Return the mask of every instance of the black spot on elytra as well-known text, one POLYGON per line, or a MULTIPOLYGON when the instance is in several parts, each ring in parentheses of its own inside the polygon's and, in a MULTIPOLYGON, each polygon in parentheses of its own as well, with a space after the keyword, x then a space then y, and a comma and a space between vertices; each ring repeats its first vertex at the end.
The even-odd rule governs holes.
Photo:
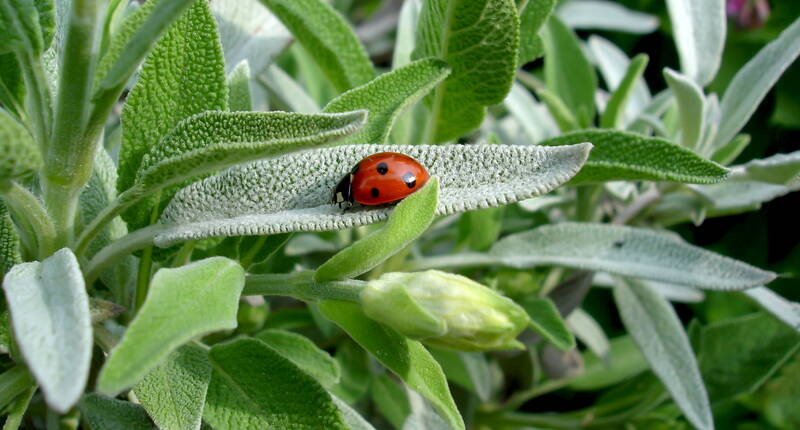
POLYGON ((371 194, 373 198, 375 198, 379 197, 380 192, 378 188, 372 188, 371 190, 371 194))
POLYGON ((414 188, 416 184, 416 179, 414 174, 410 172, 406 172, 402 177, 403 182, 405 183, 408 188, 414 188))
POLYGON ((381 175, 385 175, 388 171, 388 165, 384 162, 380 162, 377 166, 377 172, 381 175))

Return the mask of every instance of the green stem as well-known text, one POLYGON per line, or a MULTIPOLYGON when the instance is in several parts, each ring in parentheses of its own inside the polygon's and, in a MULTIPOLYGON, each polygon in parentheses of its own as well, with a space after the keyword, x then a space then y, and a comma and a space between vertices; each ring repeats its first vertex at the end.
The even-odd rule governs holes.
POLYGON ((105 226, 118 215, 133 204, 140 200, 143 195, 134 186, 121 194, 112 202, 102 209, 100 213, 83 229, 76 239, 74 249, 76 255, 80 256, 85 253, 92 241, 98 233, 102 231, 105 226))
POLYGON ((41 204, 38 198, 32 194, 29 190, 14 182, 7 182, 0 185, 0 194, 17 218, 25 220, 25 224, 29 224, 32 231, 23 232, 30 236, 26 239, 37 244, 37 253, 39 258, 43 258, 51 254, 56 250, 54 246, 56 235, 56 230, 47 212, 41 204))
POLYGON ((22 365, 17 365, 0 374, 0 408, 4 408, 20 394, 22 393, 34 383, 29 372, 22 365))
POLYGON ((576 212, 575 217, 576 220, 582 222, 590 222, 594 221, 597 213, 597 204, 603 190, 602 185, 581 185, 576 188, 577 192, 576 212))
POLYGON ((243 295, 278 295, 291 297, 308 302, 329 299, 349 301, 358 303, 360 293, 366 285, 365 281, 352 280, 318 283, 313 281, 313 271, 303 271, 290 274, 273 274, 247 275, 243 295))
POLYGON ((253 245, 244 256, 240 259, 240 263, 244 268, 248 268, 251 264, 253 260, 258 253, 262 248, 266 242, 268 237, 267 235, 261 235, 256 241, 253 245))
POLYGON ((152 262, 153 246, 152 245, 145 247, 139 262, 134 302, 134 313, 140 309, 146 298, 148 290, 152 268, 152 262))
POLYGON ((50 100, 50 92, 48 87, 40 57, 27 49, 22 51, 17 52, 17 56, 23 76, 27 90, 27 109, 33 124, 34 136, 39 146, 40 150, 44 153, 49 144, 49 136, 52 114, 50 100))
POLYGON ((98 278, 104 269, 118 262, 126 256, 135 251, 151 246, 156 235, 165 229, 164 226, 157 224, 132 232, 113 242, 99 251, 86 266, 85 275, 86 283, 90 284, 98 278))
POLYGON ((179 267, 189 263, 191 260, 192 255, 196 241, 191 240, 184 243, 178 251, 174 257, 172 267, 179 267))

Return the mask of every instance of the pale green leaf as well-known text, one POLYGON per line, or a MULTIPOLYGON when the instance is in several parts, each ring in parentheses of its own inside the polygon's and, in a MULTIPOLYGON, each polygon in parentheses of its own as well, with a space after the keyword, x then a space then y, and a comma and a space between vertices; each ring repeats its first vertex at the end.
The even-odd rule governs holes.
POLYGON ((544 139, 558 134, 558 127, 544 105, 535 100, 529 91, 525 87, 515 82, 503 103, 511 115, 523 130, 528 139, 525 143, 530 144, 535 144, 544 139))
POLYGON ((720 65, 725 42, 726 30, 725 0, 667 0, 667 7, 672 25, 672 30, 681 63, 681 71, 687 76, 701 86, 705 86, 713 80, 720 65))
POLYGON ((116 399, 93 393, 90 393, 83 397, 79 405, 82 417, 86 420, 92 430, 155 430, 156 428, 150 420, 142 407, 133 403, 116 399))
POLYGON ((231 111, 252 111, 252 96, 250 88, 250 68, 247 60, 243 60, 231 71, 227 78, 228 92, 228 105, 231 111))
POLYGON ((746 290, 743 293, 758 304, 765 310, 784 323, 796 331, 800 333, 800 303, 790 301, 775 293, 771 290, 765 287, 758 287, 746 290))
POLYGON ((136 397, 159 428, 166 429, 176 429, 199 430, 207 391, 211 376, 211 368, 207 352, 199 346, 189 344, 177 349, 168 356, 158 366, 153 369, 135 386, 134 391, 136 397))
POLYGON ((708 395, 693 351, 688 338, 676 313, 668 302, 648 287, 632 281, 622 281, 614 288, 614 296, 622 321, 652 369, 664 385, 689 422, 699 429, 713 429, 714 425, 708 395))
POLYGON ((157 246, 166 246, 177 241, 204 237, 265 234, 295 231, 315 231, 334 230, 373 223, 386 219, 393 208, 356 207, 345 212, 330 203, 332 189, 356 163, 368 155, 384 151, 400 152, 410 155, 426 167, 430 175, 440 177, 439 205, 435 214, 440 215, 508 204, 548 192, 567 180, 578 170, 586 158, 591 145, 584 144, 555 148, 532 146, 480 145, 460 146, 428 146, 354 145, 320 149, 287 155, 265 162, 258 162, 232 169, 184 188, 173 199, 162 215, 161 221, 169 228, 155 238, 157 246))
POLYGON ((251 339, 240 339, 229 343, 216 345, 211 349, 210 358, 213 370, 204 412, 204 420, 218 430, 236 430, 248 428, 283 430, 288 429, 315 429, 346 430, 341 413, 330 395, 310 376, 304 373, 290 361, 259 340, 251 339))
POLYGON ((30 134, 24 126, 11 117, 4 109, 0 108, 0 183, 31 174, 37 170, 42 164, 41 156, 36 144, 30 134))
POLYGON ((666 67, 663 72, 666 81, 673 93, 677 104, 678 113, 680 124, 680 139, 683 146, 694 150, 700 144, 705 120, 706 110, 705 99, 701 88, 693 81, 689 78, 666 67))
POLYGON ((9 271, 3 282, 16 340, 27 365, 41 387, 48 405, 61 413, 65 413, 79 400, 87 381, 93 345, 89 302, 79 264, 71 250, 64 248, 43 261, 18 264, 9 271))
POLYGON ((785 185, 774 184, 757 181, 743 180, 738 180, 719 184, 693 186, 692 189, 697 192, 705 199, 702 203, 710 207, 707 216, 719 216, 735 214, 748 211, 756 210, 761 207, 761 204, 795 191, 800 190, 800 181, 785 185))
POLYGON ((655 16, 626 8, 623 4, 610 1, 596 0, 583 0, 563 3, 557 10, 558 17, 569 27, 575 29, 617 31, 636 34, 644 34, 651 33, 659 27, 659 19, 655 16))
POLYGON ((733 167, 732 179, 742 176, 749 180, 769 183, 774 184, 790 184, 800 179, 800 150, 795 152, 784 154, 778 154, 762 159, 758 159, 752 160, 742 165, 733 167))
POLYGON ((519 57, 518 61, 519 65, 523 65, 544 56, 544 43, 540 34, 541 29, 552 12, 556 2, 555 0, 529 0, 525 6, 520 12, 520 36, 519 57))
POLYGON ((632 97, 639 84, 645 68, 650 58, 645 54, 639 54, 631 60, 627 70, 624 76, 617 87, 614 91, 606 106, 605 111, 601 114, 600 125, 604 128, 620 128, 623 124, 622 119, 627 107, 628 100, 632 97))
POLYGON ((730 141, 744 126, 769 91, 778 79, 800 54, 800 18, 796 18, 792 24, 781 33, 779 37, 769 43, 754 57, 738 71, 728 86, 721 100, 721 123, 713 145, 715 149, 721 147, 730 141))
POLYGON ((22 423, 30 402, 37 389, 37 386, 32 386, 18 396, 8 408, 8 414, 2 430, 17 430, 22 423))
MULTIPOLYGON (((351 404, 359 402, 369 389, 370 381, 370 361, 367 352, 354 342, 348 340, 338 344, 336 348, 335 359, 339 366, 341 373, 340 382, 329 389, 331 393, 351 404)), ((319 317, 331 324, 335 324, 329 320, 319 311, 319 317)))
POLYGON ((434 218, 438 203, 439 181, 437 177, 432 177, 425 185, 410 196, 402 200, 391 214, 383 227, 355 242, 330 258, 316 270, 314 277, 315 281, 320 282, 340 280, 356 277, 367 272, 404 248, 427 230, 434 218))
POLYGON ((364 48, 349 25, 341 15, 328 4, 320 0, 261 0, 283 23, 287 27, 302 46, 308 51, 337 90, 343 92, 364 84, 374 78, 375 72, 364 48))
POLYGON ((429 348, 430 352, 442 367, 448 380, 466 389, 475 394, 484 402, 488 402, 492 393, 492 373, 487 358, 483 353, 475 352, 465 352, 435 348, 429 348))
POLYGON ((47 50, 53 39, 55 31, 55 13, 54 0, 33 0, 38 13, 38 17, 43 41, 43 48, 47 50))
POLYGON ((397 31, 394 44, 392 63, 392 69, 396 69, 405 65, 410 62, 415 43, 415 33, 420 12, 422 8, 422 0, 409 0, 402 3, 397 24, 397 31))
POLYGON ((536 89, 536 93, 546 106, 550 114, 562 132, 569 132, 581 128, 581 127, 578 123, 578 119, 562 99, 555 93, 545 88, 536 89))
POLYGON ((575 337, 579 340, 597 357, 608 360, 610 352, 610 343, 603 329, 597 321, 587 312, 580 308, 577 308, 569 314, 565 321, 569 329, 574 333, 575 337))
POLYGON ((587 351, 582 354, 584 366, 583 373, 569 381, 569 388, 579 391, 592 391, 618 384, 644 371, 648 368, 647 362, 642 355, 633 340, 628 335, 612 339, 610 343, 610 350, 607 358, 599 356, 591 351, 587 351))
POLYGON ((727 165, 735 160, 750 143, 751 139, 750 135, 746 134, 739 134, 728 142, 717 148, 716 149, 711 156, 710 159, 722 165, 727 165))
POLYGON ((714 290, 741 290, 769 282, 775 278, 775 274, 689 244, 675 236, 639 228, 601 224, 579 223, 561 223, 507 236, 499 241, 490 251, 490 255, 507 265, 518 268, 525 268, 543 265, 563 266, 591 270, 599 270, 621 275, 692 286, 714 290))
POLYGON ((334 402, 339 409, 346 427, 350 430, 374 430, 376 429, 356 411, 345 402, 337 397, 332 395, 332 398, 334 402))
POLYGON ((147 298, 117 346, 112 350, 99 376, 98 389, 102 393, 116 394, 134 385, 174 350, 196 336, 218 330, 235 328, 239 296, 244 285, 244 270, 235 262, 222 257, 213 257, 173 269, 160 269, 151 280, 147 298))
POLYGON ((321 110, 317 103, 295 79, 278 66, 273 64, 266 68, 259 78, 259 82, 269 90, 270 98, 273 103, 277 100, 290 111, 301 113, 316 113, 321 110))
POLYGON ((373 378, 370 388, 373 402, 381 415, 396 429, 401 429, 406 419, 410 413, 410 407, 405 387, 388 374, 384 373, 373 378))
MULTIPOLYGON (((596 35, 591 35, 588 40, 588 47, 591 53, 592 60, 597 67, 609 91, 616 91, 619 87, 630 67, 630 60, 624 51, 606 39, 596 35)), ((632 93, 624 111, 624 122, 627 127, 652 101, 650 91, 643 77, 639 77, 633 87, 632 93)))
POLYGON ((429 122, 428 144, 453 140, 481 125, 487 106, 502 102, 513 82, 519 48, 519 20, 515 6, 510 0, 484 0, 480 1, 452 0, 429 0, 424 3, 419 19, 413 58, 436 57, 446 61, 453 72, 435 91, 429 100, 432 106, 429 122))
MULTIPOLYGON (((646 285, 661 295, 666 299, 672 302, 689 303, 697 303, 702 302, 705 298, 703 291, 693 287, 649 280, 639 279, 636 281, 646 285)), ((599 272, 594 274, 593 280, 595 285, 611 288, 616 285, 616 281, 613 276, 603 272, 599 272)))
POLYGON ((414 389, 434 405, 439 413, 453 429, 464 429, 464 423, 449 391, 444 374, 436 361, 419 342, 408 339, 366 317, 357 304, 346 302, 326 300, 320 303, 320 308, 325 315, 339 325, 357 342, 388 368, 402 379, 410 388, 414 389))
POLYGON ((340 381, 340 369, 338 363, 325 351, 321 349, 305 336, 284 330, 268 329, 258 333, 254 337, 269 345, 272 349, 294 364, 301 370, 314 378, 324 387, 328 388, 340 381))
POLYGON ((431 58, 416 61, 381 76, 363 85, 346 92, 330 102, 322 111, 330 113, 352 111, 358 109, 368 110, 369 114, 367 122, 361 130, 341 141, 348 144, 369 143, 386 144, 389 137, 392 126, 400 113, 428 93, 449 74, 449 69, 446 63, 437 59, 431 58))
POLYGON ((599 130, 588 130, 571 133, 544 141, 541 145, 568 145, 580 142, 590 142, 595 146, 584 168, 572 179, 571 183, 599 182, 615 180, 662 180, 689 183, 697 183, 704 184, 724 181, 728 173, 727 169, 713 162, 706 160, 690 150, 666 140, 623 131, 599 130))
POLYGON ((550 299, 530 297, 523 300, 519 303, 527 313, 530 318, 530 327, 548 341, 559 349, 566 351, 575 348, 575 338, 569 330, 566 325, 554 303, 550 299))
POLYGON ((454 430, 454 427, 437 414, 435 410, 430 403, 423 398, 420 394, 409 388, 406 388, 407 397, 409 402, 410 412, 403 425, 401 430, 415 430, 419 429, 432 430, 454 430))
POLYGON ((22 262, 22 258, 20 252, 20 241, 16 229, 5 204, 0 200, 0 276, 3 276, 15 265, 22 262))

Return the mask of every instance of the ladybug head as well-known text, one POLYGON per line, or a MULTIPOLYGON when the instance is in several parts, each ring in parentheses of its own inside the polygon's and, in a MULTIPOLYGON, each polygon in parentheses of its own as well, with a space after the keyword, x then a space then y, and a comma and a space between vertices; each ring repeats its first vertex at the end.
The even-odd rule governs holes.
POLYGON ((340 209, 344 204, 346 208, 353 204, 353 199, 351 189, 353 177, 353 173, 347 173, 336 186, 333 191, 331 200, 331 204, 339 205, 340 209))

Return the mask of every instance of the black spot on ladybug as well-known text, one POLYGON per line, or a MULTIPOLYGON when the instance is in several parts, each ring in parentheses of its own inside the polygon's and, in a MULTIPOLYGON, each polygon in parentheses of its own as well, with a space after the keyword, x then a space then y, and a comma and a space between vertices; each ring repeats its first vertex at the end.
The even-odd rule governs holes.
POLYGON ((624 245, 624 241, 615 241, 613 244, 614 247, 618 249, 622 248, 624 245))
POLYGON ((388 171, 388 165, 384 162, 380 162, 377 166, 377 172, 381 175, 385 175, 388 171))
POLYGON ((403 182, 405 183, 408 188, 414 188, 416 184, 416 178, 414 174, 410 172, 406 172, 402 177, 403 182))
POLYGON ((380 193, 379 189, 377 188, 372 188, 371 190, 371 194, 373 198, 375 198, 379 197, 380 193))

